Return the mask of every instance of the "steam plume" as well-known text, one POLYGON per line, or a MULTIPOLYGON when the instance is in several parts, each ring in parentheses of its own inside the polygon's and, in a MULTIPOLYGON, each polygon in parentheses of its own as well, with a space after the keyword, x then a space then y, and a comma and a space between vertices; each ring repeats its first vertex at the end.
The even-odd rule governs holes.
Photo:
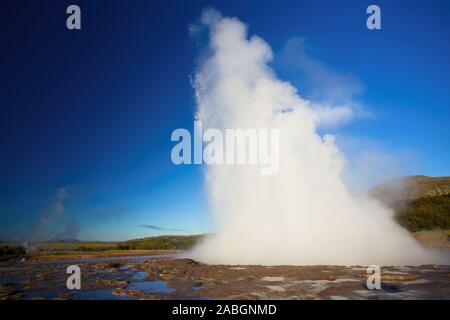
POLYGON ((270 176, 262 176, 254 165, 211 165, 206 168, 206 182, 212 207, 217 223, 217 232, 190 253, 193 258, 207 263, 276 265, 281 264, 307 265, 328 264, 350 265, 359 264, 420 264, 440 261, 438 257, 421 247, 408 233, 393 221, 392 212, 373 199, 352 197, 341 179, 344 158, 331 135, 320 136, 317 132, 318 116, 313 105, 299 96, 296 88, 289 83, 279 80, 268 64, 272 59, 272 50, 264 40, 256 36, 248 38, 246 26, 236 18, 223 18, 216 10, 205 10, 201 21, 210 28, 210 54, 199 70, 195 80, 195 88, 198 107, 196 118, 203 121, 204 128, 259 128, 280 130, 280 166, 278 174, 270 176))
POLYGON ((62 219, 65 215, 65 210, 64 203, 68 196, 68 187, 62 187, 56 190, 56 194, 53 199, 51 205, 44 209, 40 211, 38 218, 34 227, 27 241, 43 241, 48 239, 52 229, 56 226, 57 222, 62 219))

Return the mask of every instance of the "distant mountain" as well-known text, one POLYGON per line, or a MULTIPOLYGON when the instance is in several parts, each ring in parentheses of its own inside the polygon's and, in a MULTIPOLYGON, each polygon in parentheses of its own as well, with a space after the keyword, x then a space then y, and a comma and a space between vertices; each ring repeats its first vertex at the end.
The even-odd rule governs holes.
POLYGON ((46 242, 51 243, 76 243, 81 242, 77 239, 60 239, 57 238, 49 240, 46 242))
POLYGON ((396 213, 396 220, 403 226, 411 231, 438 229, 450 229, 450 177, 407 176, 395 179, 372 189, 369 194, 393 209, 396 213))

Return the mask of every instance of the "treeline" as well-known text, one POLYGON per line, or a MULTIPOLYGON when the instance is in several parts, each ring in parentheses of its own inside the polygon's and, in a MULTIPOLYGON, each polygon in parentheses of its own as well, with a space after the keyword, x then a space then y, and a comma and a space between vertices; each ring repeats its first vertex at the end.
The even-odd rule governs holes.
POLYGON ((397 214, 396 218, 400 225, 413 232, 422 230, 443 229, 450 229, 450 194, 428 197, 423 197, 408 201, 397 209, 397 214))
POLYGON ((200 235, 190 235, 188 236, 164 236, 150 237, 141 239, 137 239, 123 242, 117 244, 115 249, 120 250, 186 250, 191 248, 204 236, 200 235))
POLYGON ((69 250, 69 251, 92 252, 101 252, 111 250, 186 250, 191 248, 201 239, 202 235, 179 236, 175 235, 173 236, 168 235, 164 236, 158 236, 113 243, 104 244, 100 243, 91 243, 83 244, 82 242, 78 244, 66 244, 65 248, 60 248, 59 244, 53 244, 57 247, 48 246, 45 248, 39 248, 39 251, 47 251, 60 250, 64 251, 69 250))
POLYGON ((106 246, 100 246, 102 245, 96 246, 86 246, 80 245, 76 250, 83 252, 100 252, 117 249, 115 245, 113 246, 110 245, 106 246))
POLYGON ((0 246, 0 256, 11 255, 18 255, 25 254, 26 251, 24 247, 20 246, 12 246, 7 245, 3 246, 0 246))
MULTIPOLYGON (((80 242, 78 241, 73 243, 67 242, 55 242, 33 243, 30 251, 39 252, 51 252, 68 251, 91 252, 101 252, 111 250, 187 250, 193 247, 204 235, 191 235, 187 236, 177 235, 166 235, 164 236, 158 236, 119 242, 112 242, 106 243, 98 242, 80 242)), ((17 245, 4 245, 0 247, 0 255, 17 255, 27 253, 24 247, 17 245)))

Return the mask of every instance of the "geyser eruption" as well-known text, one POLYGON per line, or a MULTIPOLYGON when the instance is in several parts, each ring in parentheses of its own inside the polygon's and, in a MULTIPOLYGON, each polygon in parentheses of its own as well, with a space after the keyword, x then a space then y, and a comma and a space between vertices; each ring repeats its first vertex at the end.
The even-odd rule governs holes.
POLYGON ((203 262, 216 264, 311 265, 323 264, 346 265, 395 265, 433 263, 441 262, 439 257, 423 248, 403 229, 392 220, 392 212, 376 201, 365 197, 356 197, 350 194, 341 177, 344 164, 344 159, 331 135, 321 136, 316 132, 320 119, 311 103, 301 98, 294 87, 290 83, 279 80, 268 64, 272 58, 271 48, 264 40, 256 36, 248 38, 246 26, 236 18, 224 18, 216 11, 206 10, 201 21, 210 28, 210 54, 197 73, 195 85, 198 108, 196 117, 203 122, 204 129, 215 128, 222 130, 233 128, 279 129, 279 172, 274 175, 261 175, 256 165, 211 165, 205 167, 205 176, 211 204, 217 223, 217 231, 189 254, 195 259, 203 262))

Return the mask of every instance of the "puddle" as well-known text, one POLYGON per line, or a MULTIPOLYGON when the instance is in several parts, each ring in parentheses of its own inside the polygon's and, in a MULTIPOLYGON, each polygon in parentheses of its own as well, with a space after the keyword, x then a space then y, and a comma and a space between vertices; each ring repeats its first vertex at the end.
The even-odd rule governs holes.
POLYGON ((59 289, 52 289, 48 290, 44 290, 40 291, 29 292, 23 296, 23 299, 28 300, 35 298, 54 299, 59 295, 60 291, 59 289))
POLYGON ((87 280, 106 279, 111 280, 109 279, 118 280, 122 280, 123 278, 123 276, 119 273, 114 273, 107 270, 100 269, 96 269, 93 276, 86 279, 87 280))
POLYGON ((149 294, 156 293, 167 294, 171 293, 175 290, 174 289, 168 288, 165 282, 163 281, 144 281, 140 282, 133 282, 128 285, 127 290, 127 291, 132 290, 139 290, 145 293, 151 293, 149 294))
POLYGON ((126 272, 132 274, 130 278, 130 282, 127 287, 126 291, 134 290, 138 290, 147 293, 151 294, 155 293, 166 294, 172 293, 175 289, 168 288, 165 282, 156 280, 152 281, 148 280, 148 273, 143 271, 137 271, 132 269, 126 272))
POLYGON ((95 290, 78 290, 72 293, 72 298, 75 300, 133 300, 134 298, 135 297, 127 296, 122 296, 114 295, 111 289, 99 289, 95 290))
POLYGON ((201 280, 197 280, 196 282, 195 280, 193 285, 192 290, 197 291, 199 291, 203 289, 204 288, 203 284, 207 281, 201 280))
POLYGON ((1 274, 0 277, 0 285, 6 285, 14 283, 20 283, 22 280, 23 282, 24 277, 20 275, 9 275, 1 274))
POLYGON ((126 273, 131 274, 132 274, 131 278, 130 279, 131 282, 139 282, 146 281, 146 280, 148 276, 147 272, 141 271, 130 270, 130 271, 126 273))

